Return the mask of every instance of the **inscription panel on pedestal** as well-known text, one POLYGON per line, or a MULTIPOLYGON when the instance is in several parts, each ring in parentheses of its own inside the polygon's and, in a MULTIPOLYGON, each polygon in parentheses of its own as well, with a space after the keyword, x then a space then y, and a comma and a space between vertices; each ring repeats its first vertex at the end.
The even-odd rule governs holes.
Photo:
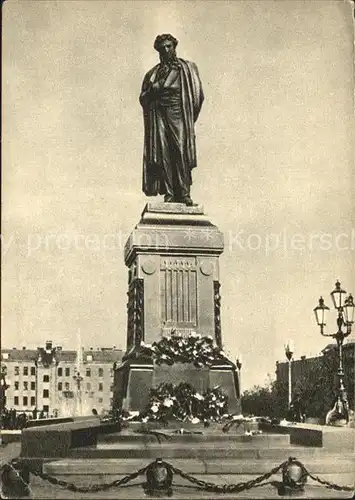
POLYGON ((173 334, 178 336, 185 337, 190 337, 188 336, 192 334, 197 332, 195 327, 187 328, 189 327, 173 327, 169 326, 171 327, 163 327, 162 330, 162 336, 167 337, 171 337, 172 335, 172 328, 173 330, 173 334))
POLYGON ((191 327, 196 326, 197 322, 197 271, 196 258, 192 257, 162 257, 160 268, 160 288, 161 310, 161 318, 162 322, 166 327, 170 326, 191 327))

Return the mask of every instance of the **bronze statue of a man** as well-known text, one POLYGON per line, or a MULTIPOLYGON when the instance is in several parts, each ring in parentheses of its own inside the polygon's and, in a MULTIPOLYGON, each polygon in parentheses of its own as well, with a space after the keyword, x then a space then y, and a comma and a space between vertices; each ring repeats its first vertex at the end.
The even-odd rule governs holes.
POLYGON ((193 204, 190 194, 190 187, 192 183, 191 171, 196 165, 196 151, 194 125, 199 115, 204 98, 202 87, 197 67, 194 63, 176 57, 176 47, 178 42, 171 34, 164 34, 156 37, 154 47, 160 54, 160 64, 156 65, 145 75, 140 96, 140 102, 143 108, 144 126, 143 190, 146 195, 153 196, 164 194, 164 202, 181 202, 189 206, 193 204))

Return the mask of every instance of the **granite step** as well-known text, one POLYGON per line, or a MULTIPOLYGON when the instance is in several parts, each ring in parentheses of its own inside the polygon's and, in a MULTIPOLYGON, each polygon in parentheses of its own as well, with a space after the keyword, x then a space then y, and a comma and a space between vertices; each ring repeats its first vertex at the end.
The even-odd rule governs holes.
POLYGON ((192 447, 191 444, 185 443, 138 444, 126 443, 101 443, 96 446, 81 448, 74 448, 69 451, 69 458, 122 458, 126 459, 131 458, 148 458, 150 459, 161 458, 168 460, 170 458, 194 458, 209 459, 214 458, 269 459, 281 457, 281 461, 290 456, 303 457, 311 457, 322 456, 325 452, 320 448, 291 446, 275 447, 261 447, 260 445, 247 443, 238 443, 238 446, 222 446, 218 443, 213 446, 209 443, 201 443, 192 447))
POLYGON ((133 432, 122 431, 121 433, 108 434, 99 436, 98 443, 140 443, 144 444, 149 443, 179 443, 182 445, 186 444, 193 446, 205 443, 209 443, 213 445, 217 442, 221 444, 232 445, 238 445, 241 443, 257 443, 264 446, 270 446, 274 445, 281 446, 290 444, 290 438, 289 434, 267 434, 251 435, 217 432, 213 432, 201 434, 178 434, 170 432, 166 432, 160 431, 156 434, 133 432))

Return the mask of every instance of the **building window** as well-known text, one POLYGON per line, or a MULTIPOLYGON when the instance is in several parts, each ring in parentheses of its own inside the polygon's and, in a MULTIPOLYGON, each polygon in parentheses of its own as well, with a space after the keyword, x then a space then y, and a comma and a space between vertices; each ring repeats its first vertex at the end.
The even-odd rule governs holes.
POLYGON ((43 382, 49 382, 49 375, 44 375, 43 378, 43 382))
POLYGON ((14 374, 15 376, 19 375, 19 366, 15 366, 14 369, 14 374))
POLYGON ((98 398, 98 403, 102 403, 101 404, 103 403, 103 398, 98 398))
POLYGON ((28 388, 28 382, 26 381, 23 382, 24 390, 26 390, 27 392, 28 388))
POLYGON ((98 371, 98 375, 99 377, 103 377, 103 368, 99 368, 98 371))
POLYGON ((58 370, 58 377, 61 377, 63 375, 63 371, 62 367, 59 367, 58 370))
POLYGON ((43 392, 43 398, 48 398, 49 396, 49 391, 48 389, 44 389, 43 392))
POLYGON ((92 355, 87 355, 87 361, 90 362, 92 361, 92 355))
POLYGON ((28 398, 29 397, 25 396, 23 398, 23 406, 27 406, 28 404, 28 398))
POLYGON ((59 382, 58 385, 58 391, 62 391, 62 382, 59 382))
POLYGON ((65 368, 65 376, 70 376, 70 368, 65 368))
POLYGON ((86 375, 87 377, 91 377, 91 370, 92 369, 88 368, 86 370, 86 375))
POLYGON ((99 383, 99 391, 103 391, 103 384, 101 383, 99 383))
POLYGON ((86 390, 89 391, 91 390, 91 383, 87 383, 86 386, 86 390))
POLYGON ((28 366, 24 366, 23 369, 23 374, 24 376, 28 376, 28 366))
POLYGON ((31 382, 31 390, 35 390, 36 386, 35 382, 31 382))
POLYGON ((31 406, 35 406, 35 398, 33 395, 30 399, 31 403, 31 406))
POLYGON ((20 397, 16 396, 14 398, 14 405, 17 406, 19 405, 19 398, 20 397))
POLYGON ((46 413, 50 412, 49 411, 49 405, 43 405, 43 411, 46 413))
POLYGON ((71 383, 67 382, 65 384, 65 390, 68 391, 70 390, 70 384, 71 383))
POLYGON ((35 367, 31 367, 31 368, 30 372, 32 376, 35 376, 36 372, 36 368, 35 367))
POLYGON ((19 383, 20 382, 16 381, 14 383, 14 388, 15 392, 17 390, 19 390, 19 383))

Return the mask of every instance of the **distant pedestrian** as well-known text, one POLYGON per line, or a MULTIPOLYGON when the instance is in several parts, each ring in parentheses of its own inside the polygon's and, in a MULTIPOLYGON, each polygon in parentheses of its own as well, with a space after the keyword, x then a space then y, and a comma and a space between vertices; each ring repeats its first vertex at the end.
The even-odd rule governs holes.
POLYGON ((304 418, 304 411, 303 404, 301 398, 299 394, 296 394, 290 406, 291 420, 295 422, 303 422, 304 418))
POLYGON ((16 429, 17 423, 16 410, 12 408, 10 411, 10 429, 16 429))
POLYGON ((20 414, 17 419, 17 427, 18 429, 22 429, 26 426, 27 420, 27 416, 24 412, 20 414))
POLYGON ((11 418, 10 411, 6 409, 5 409, 3 414, 2 416, 3 428, 6 429, 10 429, 10 424, 11 418))

